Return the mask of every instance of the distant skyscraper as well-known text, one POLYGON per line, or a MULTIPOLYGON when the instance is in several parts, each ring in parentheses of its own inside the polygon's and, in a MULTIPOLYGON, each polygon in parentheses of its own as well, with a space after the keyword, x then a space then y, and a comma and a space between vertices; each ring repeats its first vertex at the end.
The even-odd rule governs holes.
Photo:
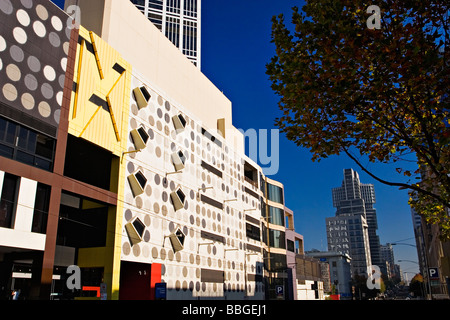
POLYGON ((421 274, 423 275, 427 274, 426 269, 427 271, 427 264, 426 243, 424 237, 424 233, 423 228, 426 227, 426 223, 424 224, 422 223, 422 219, 420 215, 411 207, 411 212, 414 231, 416 245, 418 257, 419 266, 421 274))
POLYGON ((392 273, 394 269, 395 260, 394 259, 394 251, 392 246, 389 242, 385 245, 380 245, 380 250, 381 260, 382 262, 387 264, 386 267, 381 269, 383 273, 390 277, 392 276, 392 273))
POLYGON ((352 257, 352 273, 367 274, 367 268, 372 265, 381 265, 380 248, 379 238, 376 233, 377 225, 376 211, 373 207, 375 200, 375 194, 373 185, 360 183, 359 177, 358 173, 351 169, 344 169, 344 179, 341 187, 332 189, 333 206, 336 208, 336 216, 326 219, 327 228, 328 250, 347 253, 352 257))
POLYGON ((201 0, 131 0, 136 6, 157 28, 161 30, 166 37, 190 60, 200 69, 201 65, 201 0))

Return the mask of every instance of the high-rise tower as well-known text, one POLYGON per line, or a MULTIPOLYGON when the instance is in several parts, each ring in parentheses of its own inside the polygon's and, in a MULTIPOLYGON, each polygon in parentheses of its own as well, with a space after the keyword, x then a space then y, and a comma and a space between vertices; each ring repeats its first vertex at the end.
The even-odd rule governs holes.
POLYGON ((201 64, 201 0, 131 0, 142 13, 177 47, 182 51, 184 55, 196 65, 200 70, 201 64))
POLYGON ((332 190, 333 205, 336 209, 336 216, 326 219, 327 227, 328 249, 331 251, 335 251, 347 253, 352 257, 352 269, 353 273, 364 274, 369 266, 381 264, 379 239, 376 233, 377 225, 376 211, 373 207, 375 200, 375 194, 373 185, 369 184, 361 184, 358 173, 351 169, 344 169, 344 179, 341 186, 332 190))

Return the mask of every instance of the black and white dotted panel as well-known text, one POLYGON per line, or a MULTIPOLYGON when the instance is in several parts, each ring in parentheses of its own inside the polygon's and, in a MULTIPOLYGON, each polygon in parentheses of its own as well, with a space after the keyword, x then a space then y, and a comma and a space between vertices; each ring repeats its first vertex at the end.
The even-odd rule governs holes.
MULTIPOLYGON (((256 270, 258 256, 245 256, 245 244, 248 240, 246 236, 244 208, 260 208, 259 201, 243 191, 244 185, 244 170, 242 157, 226 144, 219 146, 202 135, 203 125, 200 120, 157 91, 146 85, 151 97, 147 107, 139 109, 132 96, 130 103, 131 107, 129 131, 143 127, 149 136, 146 146, 141 152, 128 154, 126 160, 126 176, 141 171, 147 179, 147 183, 142 194, 134 196, 127 181, 124 196, 124 225, 137 216, 145 226, 141 242, 133 244, 125 232, 122 239, 122 259, 128 261, 163 264, 163 281, 167 282, 169 298, 188 299, 195 297, 230 297, 241 298, 246 284, 245 275, 261 272, 256 270), (175 253, 167 236, 173 232, 179 227, 186 236, 183 250, 175 253), (201 269, 224 271, 224 283, 201 282, 201 269), (165 175, 174 171, 170 155, 179 150, 183 151, 186 157, 185 167, 180 173, 165 175), (186 196, 184 208, 176 212, 169 196, 179 185, 186 196), (200 192, 223 204, 224 200, 237 199, 224 205, 224 209, 220 209, 201 201, 198 196, 198 189, 205 187, 212 188, 200 192), (181 113, 186 118, 186 128, 178 133, 172 124, 172 117, 181 113), (203 230, 223 237, 225 243, 204 244, 212 241, 200 237, 203 230), (201 167, 201 160, 222 171, 222 178, 201 167)), ((247 289, 250 296, 263 297, 263 283, 248 282, 247 289)), ((145 84, 133 76, 132 89, 145 84)), ((133 151, 135 146, 131 137, 128 139, 128 151, 133 151)))
POLYGON ((29 115, 53 127, 58 127, 62 101, 71 29, 67 27, 67 15, 50 1, 46 0, 0 0, 0 100, 3 104, 29 115))

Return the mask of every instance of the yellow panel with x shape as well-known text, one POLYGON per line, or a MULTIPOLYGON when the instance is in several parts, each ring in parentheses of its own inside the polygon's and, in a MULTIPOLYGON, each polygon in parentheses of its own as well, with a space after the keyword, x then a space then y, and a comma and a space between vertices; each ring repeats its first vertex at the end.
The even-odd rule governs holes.
POLYGON ((128 129, 129 106, 131 79, 131 65, 121 57, 121 55, 95 34, 81 27, 78 44, 74 79, 75 83, 69 119, 69 133, 94 143, 120 156, 126 147, 126 140, 128 129))

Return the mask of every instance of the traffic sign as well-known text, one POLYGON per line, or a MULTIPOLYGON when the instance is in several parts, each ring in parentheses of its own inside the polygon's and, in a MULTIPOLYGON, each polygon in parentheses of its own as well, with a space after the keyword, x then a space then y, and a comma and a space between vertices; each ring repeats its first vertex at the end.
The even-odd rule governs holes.
POLYGON ((275 290, 277 298, 278 299, 283 299, 284 297, 284 286, 282 285, 277 285, 276 287, 275 285, 275 290))
POLYGON ((435 267, 431 268, 431 267, 428 269, 429 275, 430 280, 438 280, 439 278, 438 268, 433 268, 435 267))

